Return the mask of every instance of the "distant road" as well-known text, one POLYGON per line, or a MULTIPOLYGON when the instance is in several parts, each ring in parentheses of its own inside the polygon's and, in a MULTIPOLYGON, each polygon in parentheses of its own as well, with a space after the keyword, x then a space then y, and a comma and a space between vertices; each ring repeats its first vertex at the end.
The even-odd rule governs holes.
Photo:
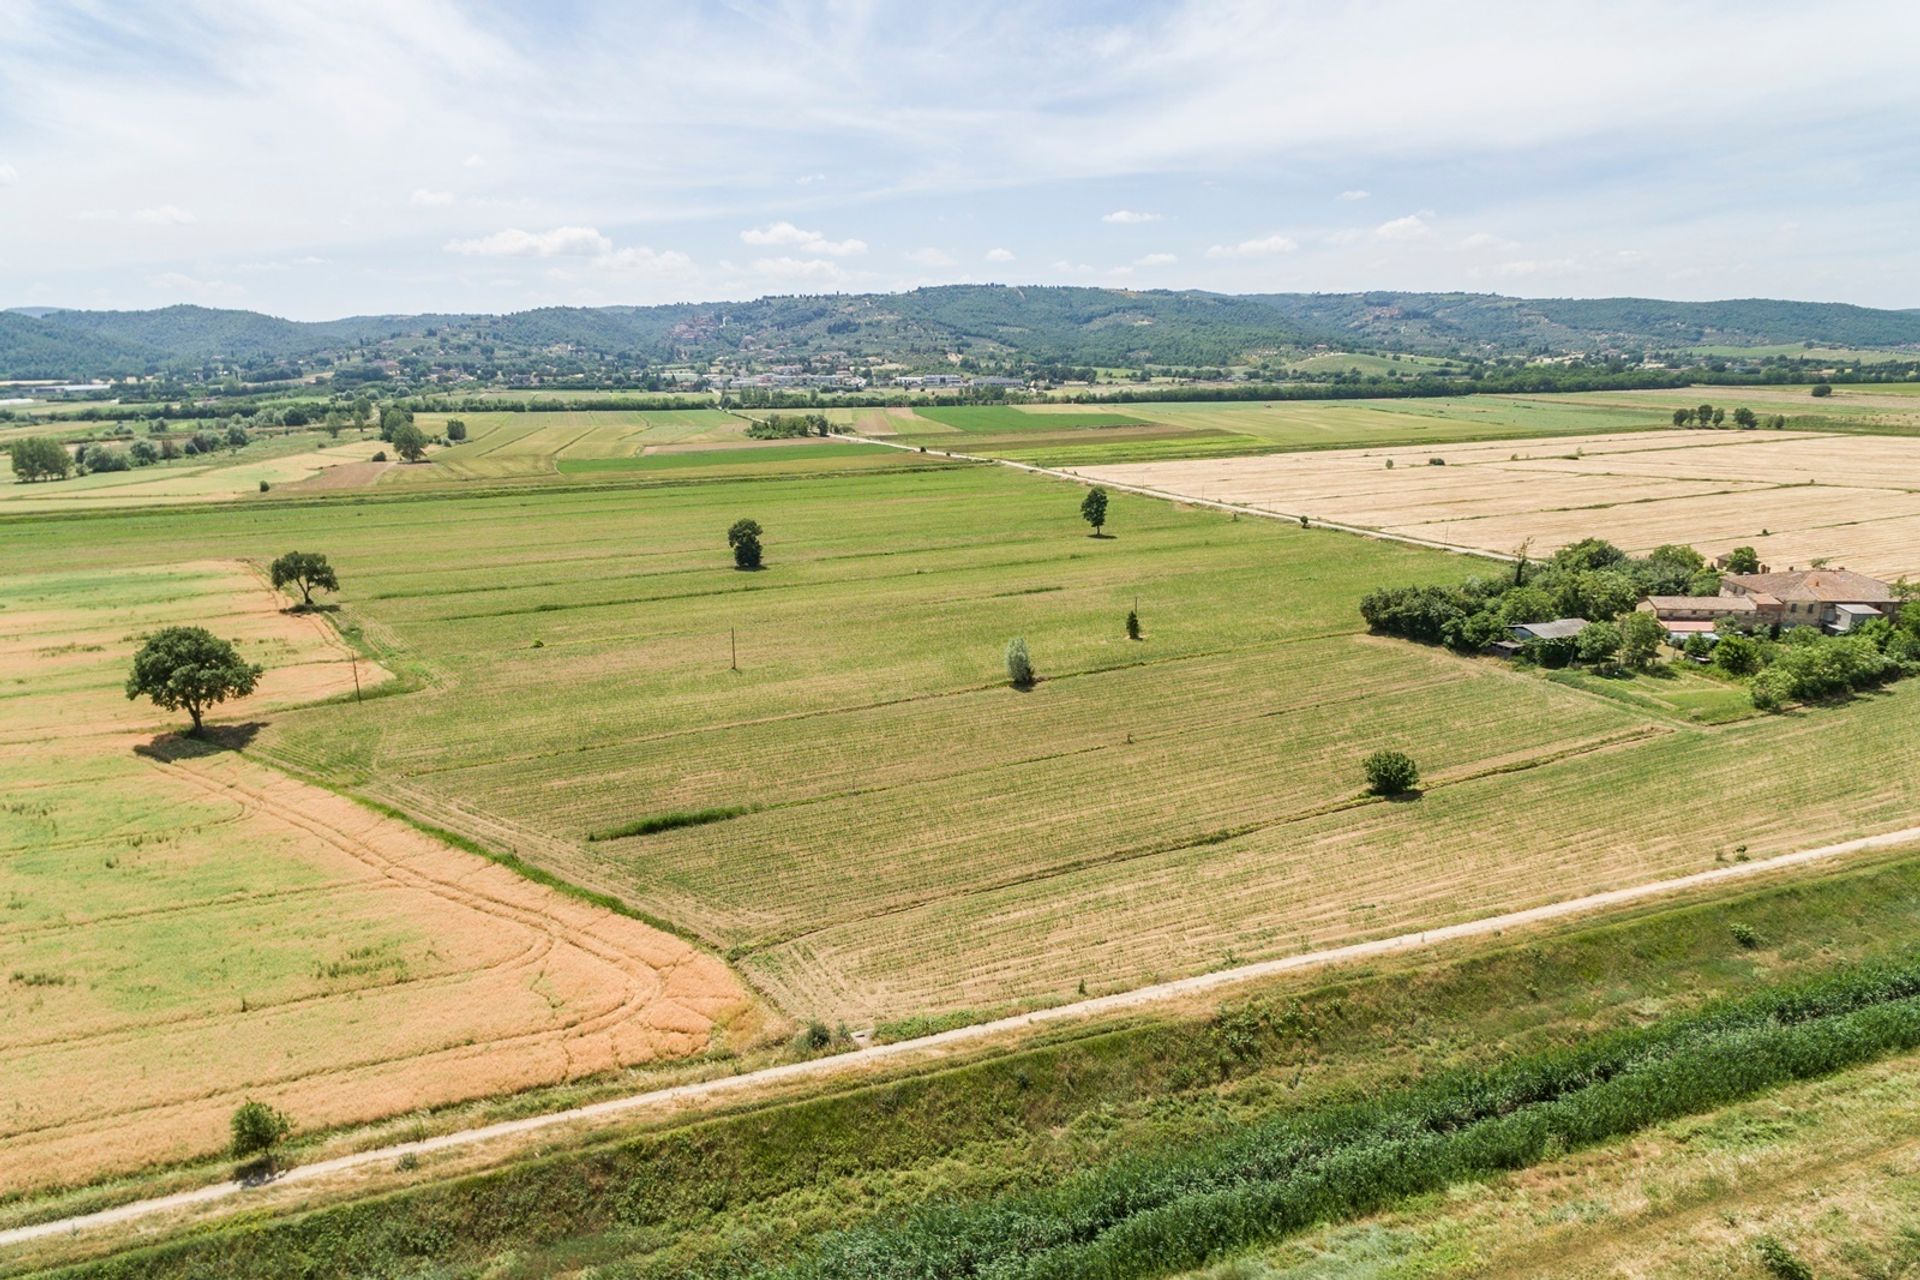
MULTIPOLYGON (((647 1108, 701 1102, 784 1081, 842 1075, 880 1061, 909 1058, 1035 1026, 1133 1010, 1270 976, 1434 947, 1445 943, 1598 911, 1866 851, 1920 842, 1920 826, 1600 893, 1453 925, 1254 963, 954 1029, 914 1039, 865 1047, 834 1056, 778 1065, 721 1078, 658 1089, 573 1108, 356 1153, 291 1168, 266 1184, 279 1188, 416 1155, 479 1145, 498 1139, 647 1108)), ((246 1195, 250 1185, 229 1181, 81 1215, 0 1231, 0 1247, 131 1222, 154 1215, 246 1195)))

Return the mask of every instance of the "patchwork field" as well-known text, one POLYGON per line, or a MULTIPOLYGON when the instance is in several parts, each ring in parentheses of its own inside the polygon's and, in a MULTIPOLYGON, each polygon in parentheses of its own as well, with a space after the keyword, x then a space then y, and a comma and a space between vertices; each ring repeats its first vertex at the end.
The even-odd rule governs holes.
POLYGON ((1639 554, 1670 541, 1688 543, 1710 556, 1747 544, 1775 568, 1805 567, 1819 560, 1887 578, 1920 574, 1920 439, 1777 432, 1710 432, 1668 431, 1567 441, 1531 440, 1428 448, 1377 449, 1079 468, 1087 478, 1357 525, 1492 552, 1512 552, 1526 542, 1537 555, 1596 532, 1639 554))
POLYGON ((720 481, 694 486, 377 497, 341 512, 301 505, 98 519, 48 528, 33 562, 165 561, 268 543, 324 546, 350 585, 349 623, 420 688, 367 709, 335 703, 276 716, 249 751, 369 794, 661 916, 721 950, 791 1015, 850 1021, 1048 1001, 1701 869, 1745 846, 1754 857, 1909 824, 1920 796, 1920 695, 1903 685, 1840 709, 1713 726, 1661 696, 1622 697, 1361 634, 1356 601, 1374 583, 1454 579, 1471 567, 1446 554, 1117 496, 1108 539, 1086 538, 1075 487, 999 469, 969 468, 860 477, 720 481), (1429 785, 1417 803, 1360 798, 1358 758, 1387 743, 1418 757, 1429 785), (734 571, 722 535, 742 515, 766 527, 767 568, 734 571), (1026 694, 1005 687, 1001 648, 1024 635, 1044 680, 1026 694), (1772 797, 1729 828, 1727 794, 1772 797), (1130 643, 1120 624, 1137 598, 1146 638, 1130 643), (1660 803, 1623 809, 1617 798, 1652 786, 1660 803))
MULTIPOLYGON (((722 962, 652 928, 545 888, 328 791, 292 779, 231 750, 153 732, 168 716, 121 693, 127 659, 142 632, 179 621, 209 626, 269 670, 256 695, 215 712, 225 747, 244 743, 289 705, 352 691, 355 663, 322 617, 285 614, 255 572, 231 560, 10 575, 0 585, 0 983, 0 1186, 11 1192, 219 1150, 233 1106, 256 1095, 290 1112, 304 1129, 361 1121, 703 1049, 716 1022, 750 1017, 745 996, 722 962)), ((372 687, 385 673, 360 660, 359 683, 372 687)), ((379 715, 378 698, 353 708, 379 715)))
POLYGON ((368 467, 385 467, 367 461, 375 452, 388 447, 376 439, 342 439, 336 442, 318 433, 259 442, 242 452, 173 460, 127 471, 98 473, 49 482, 17 483, 9 475, 0 479, 0 513, 71 512, 129 506, 180 505, 258 496, 262 482, 275 487, 321 482, 336 470, 371 479, 368 467))

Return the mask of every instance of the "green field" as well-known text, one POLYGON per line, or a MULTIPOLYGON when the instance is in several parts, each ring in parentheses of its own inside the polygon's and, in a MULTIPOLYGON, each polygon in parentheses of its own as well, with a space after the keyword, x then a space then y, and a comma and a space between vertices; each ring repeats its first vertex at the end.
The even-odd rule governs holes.
POLYGON ((691 487, 439 495, 61 522, 33 541, 36 567, 260 553, 283 544, 325 548, 350 586, 347 616, 421 689, 365 708, 336 704, 279 717, 253 750, 333 784, 357 789, 643 908, 726 953, 788 1013, 862 1021, 1041 1002, 1506 909, 1712 865, 1742 844, 1757 856, 1901 825, 1920 798, 1920 692, 1904 685, 1846 707, 1718 726, 1659 686, 1625 697, 1359 634, 1358 597, 1375 582, 1451 579, 1466 565, 1439 553, 1117 497, 1107 540, 1086 538, 1074 487, 991 468, 830 477, 722 479, 691 487), (1391 742, 1421 760, 1429 789, 1413 806, 1359 799, 1358 757, 1391 742), (767 528, 767 569, 733 570, 722 534, 743 515, 767 528), (1028 639, 1044 681, 1026 694, 1005 687, 1000 650, 1014 634, 1028 639), (670 814, 738 810, 727 820, 624 838, 590 838, 670 814), (1770 796, 1734 830, 1724 820, 1728 789, 1770 796), (1129 643, 1120 622, 1137 599, 1146 638, 1129 643), (1651 786, 1660 804, 1622 809, 1616 798, 1651 786))

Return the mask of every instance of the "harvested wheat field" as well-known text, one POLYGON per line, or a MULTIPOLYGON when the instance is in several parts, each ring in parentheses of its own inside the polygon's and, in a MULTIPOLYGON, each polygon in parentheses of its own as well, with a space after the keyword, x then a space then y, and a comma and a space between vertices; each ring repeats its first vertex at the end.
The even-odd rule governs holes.
POLYGON ((1748 544, 1774 568, 1803 567, 1817 559, 1886 578, 1920 574, 1920 439, 1791 432, 1660 431, 1569 440, 1529 440, 1094 466, 1076 471, 1085 478, 1329 520, 1491 552, 1509 552, 1528 542, 1537 554, 1598 533, 1639 554, 1665 543, 1688 543, 1709 556, 1748 544))
MULTIPOLYGON (((750 1008, 723 963, 656 929, 560 894, 355 803, 251 761, 237 751, 270 709, 352 690, 353 663, 323 617, 289 614, 246 565, 212 562, 156 569, 15 577, 0 588, 0 904, 0 1073, 9 1083, 0 1111, 0 1186, 52 1185, 218 1150, 233 1106, 252 1095, 286 1110, 307 1130, 590 1074, 707 1047, 716 1021, 741 1019, 750 1008), (167 715, 125 698, 118 685, 138 636, 158 625, 201 622, 270 668, 258 693, 209 717, 226 728, 205 743, 152 731, 167 715)), ((363 686, 384 674, 361 661, 363 686)))

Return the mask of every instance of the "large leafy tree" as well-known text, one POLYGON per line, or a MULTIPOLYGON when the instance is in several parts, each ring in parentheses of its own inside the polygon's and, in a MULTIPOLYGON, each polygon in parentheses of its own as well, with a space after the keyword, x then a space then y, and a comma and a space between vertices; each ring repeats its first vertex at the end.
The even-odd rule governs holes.
POLYGON ((132 670, 125 687, 129 700, 147 696, 165 710, 186 710, 193 720, 192 734, 202 732, 204 710, 231 697, 240 697, 252 692, 264 668, 245 662, 231 644, 201 627, 170 627, 152 634, 135 655, 132 670))
POLYGON ((422 430, 410 422, 399 424, 393 431, 390 438, 397 453, 408 462, 418 462, 424 457, 427 445, 427 438, 422 430))
POLYGON ((67 477, 73 469, 73 458, 63 443, 51 437, 25 437, 14 441, 9 448, 12 470, 22 482, 31 482, 46 479, 59 479, 67 477))
POLYGON ((296 587, 302 595, 302 607, 311 608, 313 590, 339 591, 338 576, 324 554, 292 551, 275 558, 270 567, 270 578, 275 589, 284 589, 290 586, 296 587))
POLYGON ((736 521, 729 529, 727 539, 732 551, 737 568, 751 570, 761 568, 763 553, 761 540, 763 531, 757 521, 749 518, 736 521))

